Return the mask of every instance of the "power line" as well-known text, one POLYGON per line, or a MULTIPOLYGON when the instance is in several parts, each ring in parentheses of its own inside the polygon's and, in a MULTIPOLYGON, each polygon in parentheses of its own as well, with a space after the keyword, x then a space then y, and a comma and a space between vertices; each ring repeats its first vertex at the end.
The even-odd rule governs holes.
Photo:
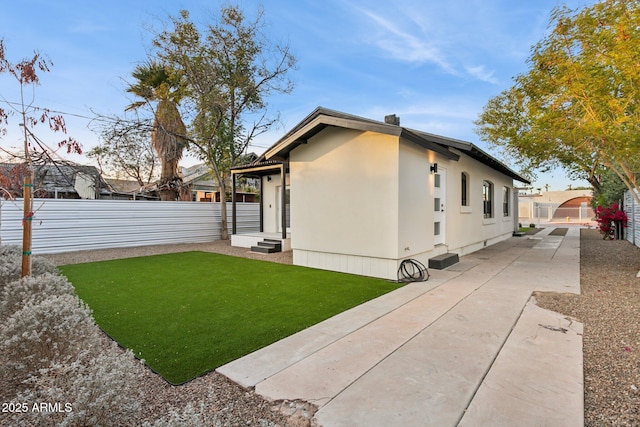
MULTIPOLYGON (((114 123, 120 123, 139 124, 141 120, 132 120, 119 117, 114 117, 104 116, 96 114, 95 116, 91 117, 77 113, 73 113, 52 109, 30 105, 29 108, 39 111, 44 111, 56 114, 84 119, 91 122, 114 123)), ((271 147, 262 145, 249 143, 248 146, 264 149, 270 148, 271 147)), ((22 106, 21 103, 4 100, 3 102, 13 106, 22 106)))

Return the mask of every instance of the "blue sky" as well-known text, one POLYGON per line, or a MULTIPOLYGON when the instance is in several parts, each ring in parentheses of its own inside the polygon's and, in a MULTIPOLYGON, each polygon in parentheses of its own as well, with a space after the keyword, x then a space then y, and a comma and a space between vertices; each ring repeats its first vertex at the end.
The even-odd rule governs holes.
MULTIPOLYGON (((270 110, 281 112, 282 125, 257 139, 251 150, 260 153, 318 106, 381 120, 388 114, 397 114, 401 119, 401 125, 472 142, 498 157, 500 153, 483 143, 474 132, 474 122, 488 100, 510 86, 515 75, 526 71, 530 48, 545 35, 551 10, 560 3, 575 8, 593 4, 596 0, 411 0, 337 0, 311 1, 264 0, 263 5, 269 33, 274 40, 288 43, 298 60, 298 67, 290 75, 296 85, 292 94, 273 97, 269 101, 270 110)), ((12 2, 4 0, 0 17, 0 38, 4 39, 8 58, 15 62, 38 51, 49 57, 54 64, 50 73, 42 74, 41 85, 36 89, 34 105, 66 113, 68 133, 80 141, 86 151, 99 142, 89 120, 95 113, 119 115, 132 100, 124 91, 134 66, 146 59, 152 36, 149 28, 159 29, 169 14, 175 15, 180 9, 188 9, 195 23, 207 23, 207 17, 219 10, 220 1, 188 0, 112 0, 107 2, 31 0, 12 2)), ((540 175, 533 187, 565 189, 570 182, 561 171, 540 175)), ((0 95, 10 101, 18 101, 16 84, 5 76, 0 76, 0 95)), ((0 142, 5 149, 21 145, 17 122, 13 117, 8 133, 0 142)), ((61 138, 42 129, 36 129, 43 140, 53 146, 61 138)), ((258 2, 244 0, 236 2, 249 13, 255 11, 258 2)), ((87 164, 86 158, 63 156, 87 164)), ((187 158, 184 164, 193 164, 196 160, 187 158)), ((587 184, 579 180, 573 186, 587 184)))

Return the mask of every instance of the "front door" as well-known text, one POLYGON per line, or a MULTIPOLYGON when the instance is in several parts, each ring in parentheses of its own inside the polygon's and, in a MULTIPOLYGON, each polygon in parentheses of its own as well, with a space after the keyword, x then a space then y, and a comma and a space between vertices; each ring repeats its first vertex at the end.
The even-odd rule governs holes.
POLYGON ((445 210, 446 204, 446 170, 439 168, 437 173, 432 174, 433 193, 434 197, 433 203, 434 215, 434 245, 445 244, 445 230, 446 214, 445 210))

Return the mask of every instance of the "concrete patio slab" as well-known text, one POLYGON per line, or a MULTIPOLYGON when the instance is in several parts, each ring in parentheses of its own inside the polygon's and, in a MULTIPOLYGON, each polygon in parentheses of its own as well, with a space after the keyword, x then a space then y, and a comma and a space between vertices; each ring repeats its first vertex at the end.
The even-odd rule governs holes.
POLYGON ((438 277, 425 282, 409 284, 391 293, 386 294, 359 306, 353 308, 266 347, 241 358, 219 367, 216 371, 232 379, 244 387, 254 387, 259 383, 292 365, 321 350, 342 338, 385 315, 433 289, 448 280, 458 275, 454 272, 439 272, 438 277))
POLYGON ((582 356, 582 324, 559 314, 537 307, 533 298, 527 305, 515 328, 465 413, 459 426, 484 426, 488 425, 534 427, 542 425, 549 426, 579 427, 584 425, 583 408, 582 356), (524 362, 527 366, 523 369, 524 362))
POLYGON ((314 419, 322 426, 386 426, 533 425, 560 426, 569 416, 579 424, 582 417, 582 376, 581 325, 528 303, 534 290, 579 292, 579 230, 569 229, 565 237, 549 235, 550 230, 544 230, 534 239, 515 237, 461 258, 464 268, 457 266, 433 272, 430 282, 412 284, 360 306, 222 367, 217 371, 269 399, 306 400, 320 407, 314 419), (552 415, 555 407, 549 400, 568 401, 565 413, 552 415), (491 422, 502 415, 505 424, 491 422), (531 403, 524 398, 526 393, 533 394, 531 403), (524 416, 530 424, 520 423, 524 416), (553 360, 554 367, 545 368, 553 360))

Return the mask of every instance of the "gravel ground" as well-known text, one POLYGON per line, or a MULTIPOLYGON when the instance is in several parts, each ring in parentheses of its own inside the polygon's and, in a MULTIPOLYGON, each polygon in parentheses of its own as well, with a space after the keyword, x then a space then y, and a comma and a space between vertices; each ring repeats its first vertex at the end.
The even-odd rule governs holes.
MULTIPOLYGON (((640 426, 640 279, 635 277, 640 267, 640 249, 625 241, 604 241, 597 230, 582 229, 581 234, 580 267, 582 294, 536 293, 539 306, 576 318, 584 324, 585 426, 640 426)), ((310 426, 315 408, 303 402, 270 402, 213 372, 181 386, 171 386, 149 370, 140 386, 145 388, 148 399, 144 406, 147 420, 166 415, 169 406, 181 408, 189 403, 196 405, 203 403, 211 410, 211 420, 217 425, 310 426)), ((208 251, 291 264, 291 252, 265 255, 252 253, 248 250, 230 247, 229 242, 215 242, 203 244, 150 246, 137 248, 67 253, 46 256, 60 265, 73 263, 192 250, 208 251)))
POLYGON ((288 264, 292 264, 292 251, 269 254, 255 253, 246 248, 231 247, 230 241, 216 241, 208 243, 177 244, 144 246, 129 248, 104 249, 100 250, 68 252, 56 254, 42 255, 42 257, 48 258, 58 265, 73 264, 98 261, 171 253, 191 251, 200 251, 211 252, 281 263, 288 264))
POLYGON ((581 234, 580 263, 581 295, 546 293, 536 293, 539 306, 576 318, 584 324, 583 348, 584 354, 585 426, 640 426, 640 278, 635 277, 640 267, 640 249, 625 241, 605 241, 597 230, 582 229, 581 234))

